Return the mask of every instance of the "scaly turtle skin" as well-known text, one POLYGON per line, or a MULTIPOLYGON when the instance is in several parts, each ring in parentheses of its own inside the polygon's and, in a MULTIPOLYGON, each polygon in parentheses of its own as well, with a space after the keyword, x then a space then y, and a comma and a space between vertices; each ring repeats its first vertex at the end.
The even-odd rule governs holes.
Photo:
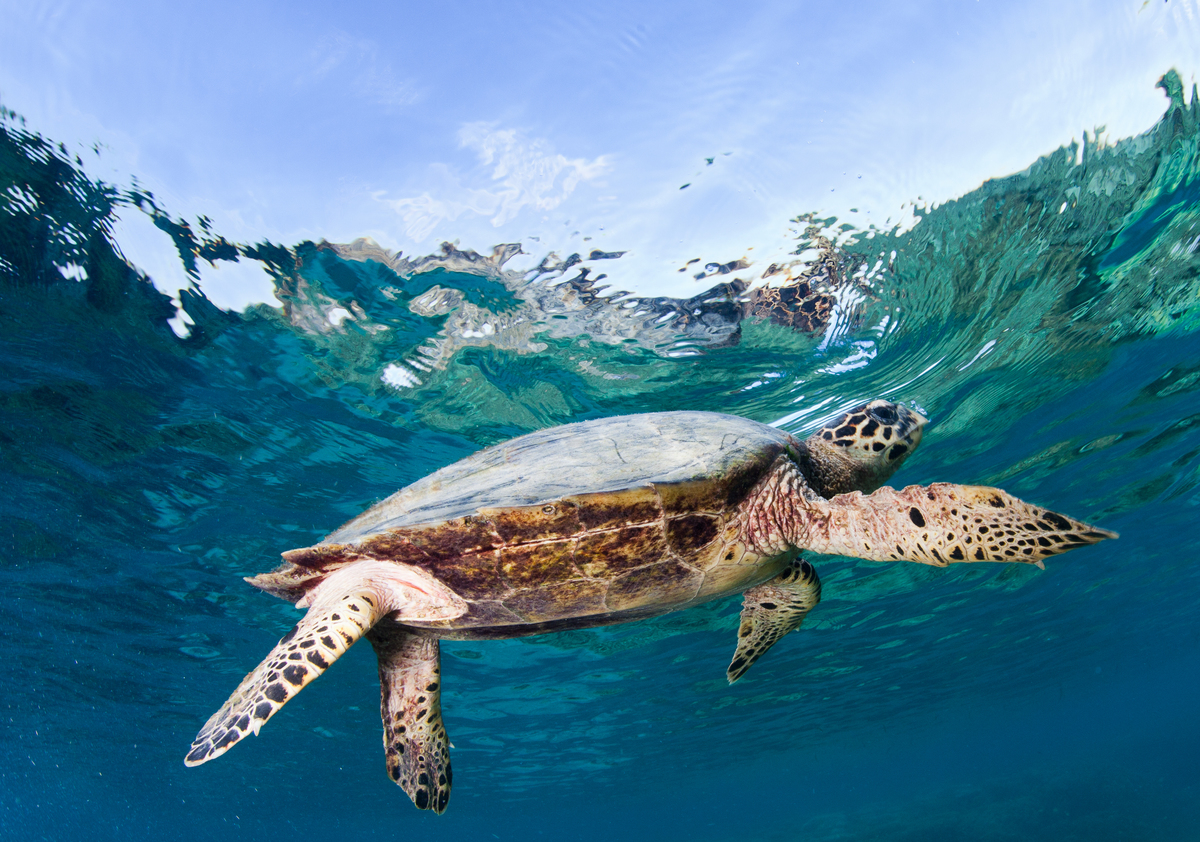
POLYGON ((781 637, 796 628, 820 599, 820 584, 812 565, 798 556, 802 550, 882 561, 906 560, 941 566, 957 561, 1013 561, 1039 564, 1042 558, 1115 535, 1022 502, 997 489, 943 484, 895 490, 881 486, 919 443, 925 418, 902 406, 877 400, 841 415, 802 443, 781 430, 738 417, 706 412, 669 412, 606 418, 539 431, 481 451, 401 490, 311 547, 284 553, 284 566, 247 581, 309 611, 200 731, 185 762, 194 766, 218 756, 263 723, 362 636, 369 638, 379 658, 385 750, 388 773, 422 809, 445 810, 451 786, 449 743, 441 718, 438 639, 504 638, 632 621, 744 592, 737 650, 726 674, 734 682, 781 637))

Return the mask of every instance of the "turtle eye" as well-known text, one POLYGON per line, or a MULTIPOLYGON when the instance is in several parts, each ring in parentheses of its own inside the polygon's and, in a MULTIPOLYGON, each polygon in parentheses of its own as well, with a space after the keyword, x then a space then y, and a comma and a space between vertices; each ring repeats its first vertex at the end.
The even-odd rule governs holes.
POLYGON ((553 505, 546 505, 542 507, 543 513, 548 514, 554 514, 556 510, 553 505))
POLYGON ((877 406, 871 406, 866 409, 867 413, 874 419, 882 424, 889 425, 896 423, 899 417, 896 408, 890 404, 884 403, 877 406))

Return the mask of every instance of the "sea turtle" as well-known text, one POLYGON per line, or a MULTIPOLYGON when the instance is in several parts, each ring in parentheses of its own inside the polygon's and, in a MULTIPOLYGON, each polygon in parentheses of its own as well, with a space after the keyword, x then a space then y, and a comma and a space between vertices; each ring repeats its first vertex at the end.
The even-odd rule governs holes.
POLYGON ((247 581, 308 611, 199 732, 185 763, 204 764, 253 732, 361 637, 366 636, 378 654, 387 771, 421 809, 445 810, 451 786, 449 743, 440 712, 439 640, 504 638, 632 621, 744 592, 737 647, 726 676, 733 683, 781 637, 796 628, 820 598, 820 579, 800 551, 943 566, 956 561, 1008 561, 1038 564, 1047 556, 1116 536, 989 488, 939 483, 896 490, 881 486, 918 444, 926 418, 902 405, 877 400, 844 413, 803 442, 774 427, 730 415, 682 410, 604 418, 542 430, 496 445, 430 475, 377 504, 312 547, 285 552, 282 567, 247 581))

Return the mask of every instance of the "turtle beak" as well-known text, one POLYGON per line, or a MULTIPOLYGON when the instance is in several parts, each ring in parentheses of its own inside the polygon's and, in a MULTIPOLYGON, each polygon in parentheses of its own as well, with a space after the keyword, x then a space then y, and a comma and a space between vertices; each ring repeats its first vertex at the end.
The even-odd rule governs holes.
POLYGON ((911 443, 910 447, 915 448, 921 441, 924 427, 928 422, 928 418, 918 411, 907 407, 900 406, 902 423, 902 433, 911 443))

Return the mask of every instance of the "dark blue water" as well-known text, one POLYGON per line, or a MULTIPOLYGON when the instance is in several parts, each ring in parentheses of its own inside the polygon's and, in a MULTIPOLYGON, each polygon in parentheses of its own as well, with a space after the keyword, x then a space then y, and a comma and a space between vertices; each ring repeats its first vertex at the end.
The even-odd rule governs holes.
POLYGON ((1168 75, 1172 107, 1149 133, 1108 146, 1067 147, 927 213, 912 231, 847 230, 835 244, 836 220, 802 219, 796 264, 763 280, 765 267, 712 267, 713 292, 689 301, 622 297, 618 255, 551 256, 524 274, 463 248, 412 261, 362 245, 231 243, 136 190, 91 181, 69 155, 9 114, 4 123, 0 209, 0 664, 0 829, 10 839, 310 838, 605 839, 1157 840, 1200 839, 1200 569, 1195 562, 1200 486, 1200 106, 1168 75), (194 733, 296 618, 297 610, 242 583, 400 487, 483 446, 544 426, 618 413, 683 408, 736 412, 802 434, 839 409, 878 395, 917 403, 933 421, 895 483, 987 483, 1120 533, 1122 538, 1031 566, 885 564, 820 557, 824 602, 732 689, 723 678, 737 630, 737 599, 626 626, 511 641, 443 644, 443 708, 454 748, 455 788, 446 816, 417 812, 383 771, 374 657, 359 646, 232 753, 195 770, 181 764, 194 733), (221 312, 196 288, 181 300, 194 325, 183 338, 168 324, 176 307, 120 256, 111 214, 138 207, 175 238, 185 268, 216 260, 258 261, 272 273, 282 307, 221 312), (789 288, 790 312, 753 287, 789 288), (814 318, 783 318, 809 300, 814 318))

